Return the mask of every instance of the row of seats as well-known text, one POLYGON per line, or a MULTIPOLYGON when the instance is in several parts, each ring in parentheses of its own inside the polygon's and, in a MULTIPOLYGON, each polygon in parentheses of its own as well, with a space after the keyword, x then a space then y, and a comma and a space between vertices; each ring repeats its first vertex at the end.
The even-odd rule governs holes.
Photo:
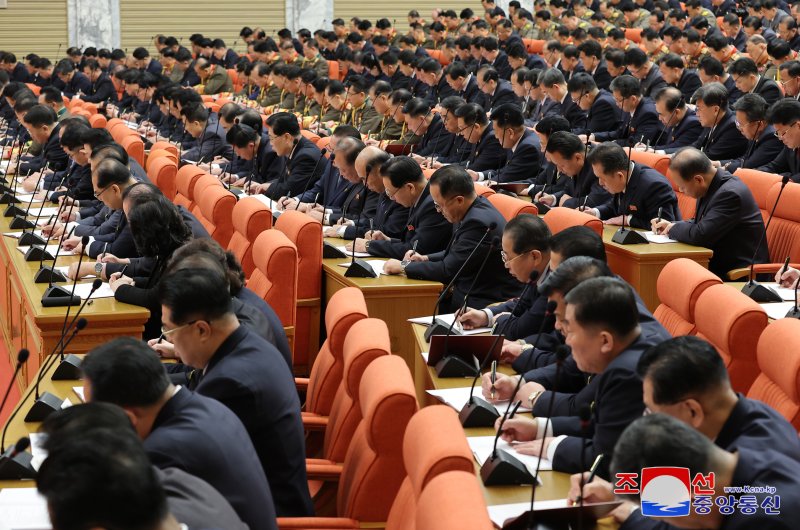
POLYGON ((455 411, 445 406, 434 406, 419 410, 411 373, 402 358, 390 354, 389 331, 384 321, 369 318, 363 294, 356 288, 344 288, 333 295, 326 309, 325 319, 328 338, 318 353, 310 379, 296 379, 298 388, 306 397, 302 419, 309 437, 307 441, 309 486, 319 518, 279 519, 280 528, 359 528, 365 523, 386 522, 386 528, 461 528, 491 528, 475 473, 473 458, 455 411), (468 498, 469 509, 447 510, 447 522, 423 514, 431 486, 438 483, 446 487, 440 500, 460 498, 459 505, 468 498), (436 479, 451 474, 452 479, 436 479))
POLYGON ((800 320, 784 319, 769 323, 765 310, 757 303, 736 289, 722 283, 718 277, 692 260, 680 258, 672 261, 665 266, 658 278, 657 289, 661 303, 653 314, 673 336, 696 335, 710 342, 719 352, 725 362, 734 390, 765 402, 779 412, 800 430, 800 355, 800 320))

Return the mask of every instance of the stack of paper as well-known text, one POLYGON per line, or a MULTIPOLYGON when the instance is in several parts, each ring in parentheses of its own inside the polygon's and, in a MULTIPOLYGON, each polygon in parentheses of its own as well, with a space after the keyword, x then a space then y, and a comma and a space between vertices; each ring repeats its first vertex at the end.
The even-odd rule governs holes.
MULTIPOLYGON (((114 298, 114 293, 109 284, 104 282, 94 293, 92 296, 93 299, 104 298, 114 298)), ((92 291, 93 283, 80 283, 75 286, 74 294, 81 297, 81 299, 86 299, 92 291)))
POLYGON ((673 243, 676 241, 671 239, 666 235, 658 235, 651 231, 642 232, 642 233, 649 243, 653 243, 660 244, 673 243))
POLYGON ((781 287, 778 283, 774 282, 759 282, 761 285, 774 291, 785 301, 794 301, 794 289, 781 287))
POLYGON ((29 433, 30 445, 32 456, 31 465, 37 472, 47 456, 47 451, 45 450, 43 445, 46 440, 47 436, 46 434, 38 433, 29 433))
MULTIPOLYGON (((467 330, 463 329, 460 323, 456 323, 453 327, 454 331, 462 335, 474 335, 493 332, 491 327, 484 327, 467 330)), ((453 324, 456 316, 452 313, 437 315, 437 319, 444 324, 449 326, 453 324)), ((432 316, 427 316, 425 317, 417 317, 408 319, 409 322, 429 326, 432 320, 432 316)))
MULTIPOLYGON (((469 400, 471 387, 460 387, 455 388, 431 390, 427 390, 428 394, 440 400, 444 403, 459 411, 464 407, 469 400)), ((510 402, 506 400, 493 403, 500 413, 504 412, 510 402)), ((477 382, 473 395, 479 397, 483 397, 481 389, 480 382, 477 382)), ((521 406, 517 412, 528 412, 531 410, 521 406)))
MULTIPOLYGON (((495 436, 480 436, 466 438, 478 464, 483 465, 485 462, 493 453, 495 436)), ((522 462, 531 474, 534 475, 539 461, 538 457, 521 454, 514 449, 516 444, 510 443, 498 438, 497 449, 498 451, 502 450, 510 454, 522 462)), ((552 463, 548 460, 542 458, 540 469, 542 471, 552 470, 552 463)))
POLYGON ((780 319, 785 318, 787 312, 794 308, 794 302, 781 302, 779 303, 772 303, 760 304, 767 314, 770 319, 776 320, 780 319))
POLYGON ((35 488, 8 488, 0 491, 0 524, 9 530, 50 530, 52 526, 50 521, 45 498, 40 496, 35 488))
POLYGON ((73 390, 77 396, 81 399, 82 403, 83 402, 87 401, 85 400, 84 387, 82 386, 75 386, 77 387, 73 387, 73 390))
MULTIPOLYGON (((336 248, 342 252, 348 255, 353 255, 352 251, 346 249, 346 246, 337 246, 336 248)), ((361 258, 370 257, 370 254, 366 252, 355 252, 355 257, 357 258, 361 258)))

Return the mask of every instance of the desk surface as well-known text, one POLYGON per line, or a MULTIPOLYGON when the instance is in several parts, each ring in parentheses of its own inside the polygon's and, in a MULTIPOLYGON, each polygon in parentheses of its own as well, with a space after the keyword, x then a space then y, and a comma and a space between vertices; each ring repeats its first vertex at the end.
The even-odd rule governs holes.
POLYGON ((612 241, 613 235, 617 232, 620 227, 616 226, 604 225, 603 230, 603 240, 607 248, 612 248, 638 257, 644 259, 649 256, 657 257, 660 259, 685 257, 691 259, 704 258, 709 259, 713 253, 710 249, 678 242, 659 244, 653 243, 626 245, 621 245, 612 241))

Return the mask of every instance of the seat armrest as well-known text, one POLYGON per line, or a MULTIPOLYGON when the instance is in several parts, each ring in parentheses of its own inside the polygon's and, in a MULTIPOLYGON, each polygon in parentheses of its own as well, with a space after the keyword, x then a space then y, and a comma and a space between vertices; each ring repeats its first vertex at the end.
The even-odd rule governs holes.
MULTIPOLYGON (((754 274, 776 273, 783 267, 783 263, 770 263, 766 264, 757 264, 753 267, 754 271, 754 274)), ((749 275, 749 267, 734 269, 728 272, 728 276, 730 280, 746 279, 749 275)), ((800 268, 800 264, 790 264, 790 267, 795 268, 800 268)))
POLYGON ((325 416, 321 416, 314 413, 302 412, 301 415, 303 425, 306 431, 325 431, 329 422, 329 418, 325 416))
POLYGON ((307 391, 310 382, 309 378, 295 377, 295 385, 298 391, 305 392, 307 391))
POLYGON ((359 528, 359 522, 353 519, 346 518, 326 517, 299 517, 295 518, 289 517, 278 517, 277 521, 279 529, 284 529, 288 530, 293 529, 299 530, 303 529, 326 530, 347 530, 352 529, 354 530, 359 528))
POLYGON ((309 481, 316 480, 327 482, 339 482, 343 468, 342 464, 333 462, 325 459, 306 459, 307 476, 309 481))

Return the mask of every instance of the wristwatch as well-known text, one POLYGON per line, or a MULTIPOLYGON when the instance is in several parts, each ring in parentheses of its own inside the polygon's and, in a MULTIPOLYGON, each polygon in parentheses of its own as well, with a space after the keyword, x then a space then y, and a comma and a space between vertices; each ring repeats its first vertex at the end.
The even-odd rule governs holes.
POLYGON ((539 396, 543 394, 543 391, 535 391, 528 396, 528 400, 530 405, 531 410, 532 409, 534 405, 536 400, 539 396))
POLYGON ((101 274, 103 270, 103 263, 99 262, 95 262, 95 273, 97 277, 97 278, 101 278, 101 274))

